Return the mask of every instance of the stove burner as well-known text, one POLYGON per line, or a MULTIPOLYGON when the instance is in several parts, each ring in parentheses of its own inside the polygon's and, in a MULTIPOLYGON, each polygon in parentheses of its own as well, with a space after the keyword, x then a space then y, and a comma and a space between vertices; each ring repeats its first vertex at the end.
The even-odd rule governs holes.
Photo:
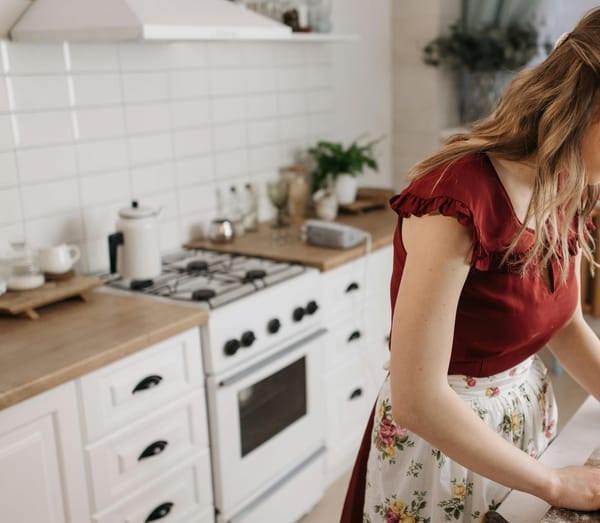
POLYGON ((214 290, 210 289, 198 289, 194 291, 193 291, 191 296, 193 301, 207 301, 215 297, 216 296, 216 292, 214 290))
POLYGON ((149 287, 153 286, 154 283, 153 280, 147 279, 149 280, 132 280, 130 284, 130 288, 133 290, 142 290, 149 287))
POLYGON ((189 272, 200 272, 207 271, 208 269, 208 264, 206 261, 202 260, 196 260, 189 262, 186 266, 186 271, 189 272))
POLYGON ((244 283, 252 282, 254 280, 261 279, 265 277, 266 275, 266 271, 259 269, 255 269, 251 270, 248 270, 245 275, 243 279, 244 283))

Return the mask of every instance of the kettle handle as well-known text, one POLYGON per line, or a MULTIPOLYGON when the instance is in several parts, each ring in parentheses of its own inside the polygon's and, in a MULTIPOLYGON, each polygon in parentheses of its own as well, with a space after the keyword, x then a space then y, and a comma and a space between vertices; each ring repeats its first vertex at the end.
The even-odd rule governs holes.
POLYGON ((124 244, 124 237, 122 232, 117 232, 108 236, 109 251, 110 267, 110 273, 117 273, 117 246, 124 244))

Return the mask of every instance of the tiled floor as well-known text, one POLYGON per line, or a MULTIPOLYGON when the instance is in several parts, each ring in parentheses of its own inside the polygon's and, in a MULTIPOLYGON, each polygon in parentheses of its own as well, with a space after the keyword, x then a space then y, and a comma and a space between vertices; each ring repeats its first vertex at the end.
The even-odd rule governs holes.
MULTIPOLYGON (((350 475, 349 471, 332 484, 316 507, 302 519, 300 523, 338 523, 345 492, 350 475)), ((558 430, 560 430, 581 404, 586 397, 585 392, 564 372, 550 372, 558 404, 559 416, 558 430)), ((548 367, 552 371, 553 367, 552 355, 544 349, 541 353, 542 358, 548 367)), ((600 319, 587 318, 590 324, 596 333, 600 334, 600 319)))

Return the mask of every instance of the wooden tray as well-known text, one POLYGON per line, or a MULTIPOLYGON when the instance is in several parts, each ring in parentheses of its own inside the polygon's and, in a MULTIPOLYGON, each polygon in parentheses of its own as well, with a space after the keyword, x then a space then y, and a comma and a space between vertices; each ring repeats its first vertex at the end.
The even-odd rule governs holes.
POLYGON ((386 188, 368 187, 360 187, 357 192, 356 200, 350 204, 340 204, 339 207, 340 212, 344 213, 359 214, 370 210, 383 208, 389 205, 389 199, 395 194, 394 190, 386 188))
POLYGON ((100 278, 87 276, 73 276, 72 278, 64 280, 51 281, 38 288, 24 291, 9 291, 0 297, 0 313, 7 313, 13 315, 23 315, 31 319, 38 319, 39 315, 34 309, 75 296, 79 296, 83 301, 87 301, 89 292, 104 283, 100 278))

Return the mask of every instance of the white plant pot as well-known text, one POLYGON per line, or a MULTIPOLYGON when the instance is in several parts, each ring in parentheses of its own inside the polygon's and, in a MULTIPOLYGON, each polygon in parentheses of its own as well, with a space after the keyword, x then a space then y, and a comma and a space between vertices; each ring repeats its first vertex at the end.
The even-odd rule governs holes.
POLYGON ((348 174, 341 174, 336 177, 335 186, 336 196, 339 204, 350 204, 355 201, 358 187, 357 178, 348 174))
POLYGON ((335 195, 325 192, 327 191, 322 190, 314 194, 313 197, 315 206, 315 210, 317 217, 323 220, 332 221, 337 217, 338 207, 338 203, 335 195))

